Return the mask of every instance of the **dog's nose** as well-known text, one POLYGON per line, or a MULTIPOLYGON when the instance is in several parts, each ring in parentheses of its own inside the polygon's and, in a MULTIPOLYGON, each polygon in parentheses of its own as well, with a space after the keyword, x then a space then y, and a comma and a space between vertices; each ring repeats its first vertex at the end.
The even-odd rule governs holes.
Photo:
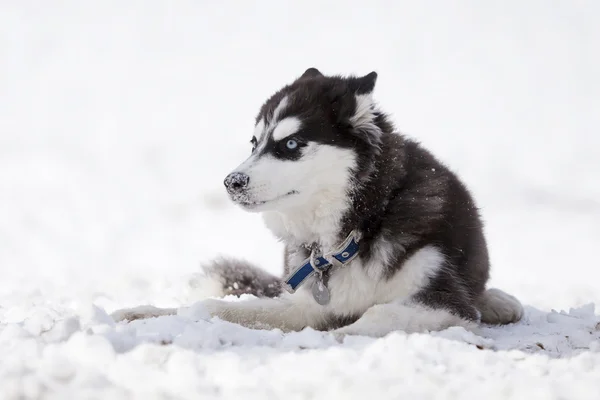
POLYGON ((228 192, 233 193, 239 192, 244 189, 248 186, 250 180, 249 176, 243 173, 239 172, 233 172, 228 175, 224 180, 224 184, 228 192))

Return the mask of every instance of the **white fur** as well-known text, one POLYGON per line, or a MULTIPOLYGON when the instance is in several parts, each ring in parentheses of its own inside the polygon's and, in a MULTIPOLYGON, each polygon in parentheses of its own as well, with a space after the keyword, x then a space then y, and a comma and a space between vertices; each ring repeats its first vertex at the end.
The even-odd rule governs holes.
POLYGON ((452 314, 445 310, 428 308, 421 305, 401 302, 391 302, 393 303, 375 305, 367 310, 358 321, 352 324, 332 331, 338 337, 345 335, 358 335, 376 337, 382 337, 394 331, 402 331, 406 333, 419 333, 433 331, 439 331, 454 326, 460 326, 470 329, 474 328, 475 324, 452 314))
POLYGON ((274 168, 280 169, 275 175, 281 174, 282 182, 277 182, 287 190, 292 188, 299 193, 289 200, 295 200, 288 205, 267 210, 263 214, 263 218, 268 228, 277 236, 293 245, 299 245, 305 243, 319 242, 323 247, 323 251, 328 251, 337 245, 340 219, 349 206, 347 193, 350 183, 350 170, 355 166, 356 156, 353 151, 332 146, 312 143, 304 149, 306 155, 296 162, 286 162, 276 161, 266 167, 265 173, 273 174, 274 168))
POLYGON ((273 112, 273 115, 271 119, 271 129, 277 121, 278 121, 281 114, 287 107, 289 100, 287 96, 285 96, 280 102, 273 112))
POLYGON ((278 122, 277 121, 272 133, 272 137, 276 142, 291 135, 299 131, 302 124, 300 119, 296 117, 287 117, 278 122))
POLYGON ((255 127, 254 133, 254 137, 258 139, 261 138, 265 130, 265 123, 264 118, 260 118, 255 127))
POLYGON ((265 122, 264 118, 261 118, 255 127, 254 136, 258 140, 257 146, 254 152, 250 157, 251 158, 255 157, 255 155, 260 153, 269 141, 263 139, 266 135, 267 126, 265 122))
MULTIPOLYGON (((427 285, 429 281, 444 265, 444 257, 435 247, 426 246, 416 252, 404 262, 401 269, 388 280, 380 276, 373 277, 359 259, 346 268, 338 268, 332 273, 328 286, 332 293, 331 302, 328 306, 334 313, 344 315, 353 315, 362 313, 375 304, 382 304, 397 300, 406 301, 427 285)), ((385 268, 384 259, 377 259, 375 255, 369 264, 369 269, 377 269, 381 271, 385 268)))
POLYGON ((356 107, 355 114, 350 119, 351 124, 356 130, 360 130, 374 132, 380 132, 379 128, 375 124, 375 116, 374 111, 372 94, 355 95, 356 103, 356 107))
POLYGON ((378 279, 382 278, 382 270, 381 265, 390 263, 393 256, 396 252, 405 252, 404 246, 400 244, 389 242, 386 238, 381 238, 372 244, 372 251, 373 255, 370 261, 364 265, 366 273, 373 279, 378 279))
POLYGON ((233 302, 212 299, 203 301, 202 303, 210 314, 224 320, 242 325, 249 328, 260 329, 280 329, 283 331, 297 331, 301 330, 307 326, 314 326, 320 322, 324 321, 325 315, 322 309, 312 305, 300 301, 296 301, 290 296, 284 296, 277 298, 259 298, 245 301, 233 302))

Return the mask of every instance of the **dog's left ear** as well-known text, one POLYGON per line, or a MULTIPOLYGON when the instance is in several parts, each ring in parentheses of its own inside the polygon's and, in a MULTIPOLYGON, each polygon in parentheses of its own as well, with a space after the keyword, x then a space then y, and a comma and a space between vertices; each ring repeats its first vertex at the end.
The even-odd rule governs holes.
POLYGON ((346 78, 341 82, 334 85, 329 94, 333 112, 338 121, 344 121, 357 114, 361 115, 370 110, 372 101, 372 93, 374 89, 378 74, 374 71, 362 77, 351 76, 346 78))
POLYGON ((301 75, 299 79, 312 78, 319 77, 323 77, 323 74, 317 69, 313 67, 309 68, 301 75))
POLYGON ((368 145, 371 154, 375 155, 381 152, 382 141, 381 137, 382 133, 381 129, 376 125, 377 114, 375 113, 372 93, 374 89, 377 78, 377 72, 372 72, 364 76, 356 78, 349 82, 350 88, 353 93, 353 104, 348 121, 352 128, 350 133, 368 145))
POLYGON ((363 95, 372 93, 374 89, 377 80, 378 74, 374 71, 362 77, 358 77, 354 78, 350 81, 350 86, 352 90, 358 95, 363 95))

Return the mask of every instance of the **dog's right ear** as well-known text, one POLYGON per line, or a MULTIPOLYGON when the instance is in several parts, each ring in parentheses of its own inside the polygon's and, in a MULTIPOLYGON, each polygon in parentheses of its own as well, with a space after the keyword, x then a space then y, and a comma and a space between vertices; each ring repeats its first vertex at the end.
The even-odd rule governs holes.
POLYGON ((352 90, 358 95, 367 95, 371 94, 374 90, 378 75, 374 70, 373 72, 361 77, 354 77, 349 80, 349 85, 352 90))
POLYGON ((323 77, 323 74, 317 69, 313 67, 311 67, 306 70, 299 79, 312 78, 319 77, 323 77))

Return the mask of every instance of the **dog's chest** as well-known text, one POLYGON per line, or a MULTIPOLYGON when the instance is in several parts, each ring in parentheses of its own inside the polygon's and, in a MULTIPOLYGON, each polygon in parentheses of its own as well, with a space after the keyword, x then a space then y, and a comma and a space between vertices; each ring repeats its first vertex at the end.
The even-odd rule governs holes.
MULTIPOLYGON (((368 273, 362 260, 358 258, 345 265, 333 267, 326 272, 328 276, 325 280, 330 297, 330 303, 322 307, 329 312, 341 315, 352 315, 361 314, 373 305, 390 301, 402 294, 390 288, 388 284, 378 276, 373 276, 368 273)), ((301 296, 316 304, 316 300, 313 298, 313 287, 316 283, 317 277, 312 275, 299 290, 301 296)), ((303 262, 302 252, 298 252, 289 260, 296 265, 303 262)))
MULTIPOLYGON (((327 287, 330 293, 330 302, 325 306, 320 306, 326 311, 338 315, 359 315, 375 304, 380 304, 407 299, 419 292, 422 288, 428 284, 430 278, 437 273, 443 261, 443 257, 435 248, 427 246, 415 253, 396 268, 396 272, 390 277, 383 273, 389 266, 389 258, 377 254, 366 262, 360 256, 344 266, 334 266, 328 272, 327 287)), ((300 289, 298 295, 316 304, 316 301, 312 298, 312 287, 316 279, 314 275, 306 281, 300 289)), ((305 252, 300 251, 296 253, 290 253, 289 258, 291 265, 298 265, 304 261, 305 252)))

